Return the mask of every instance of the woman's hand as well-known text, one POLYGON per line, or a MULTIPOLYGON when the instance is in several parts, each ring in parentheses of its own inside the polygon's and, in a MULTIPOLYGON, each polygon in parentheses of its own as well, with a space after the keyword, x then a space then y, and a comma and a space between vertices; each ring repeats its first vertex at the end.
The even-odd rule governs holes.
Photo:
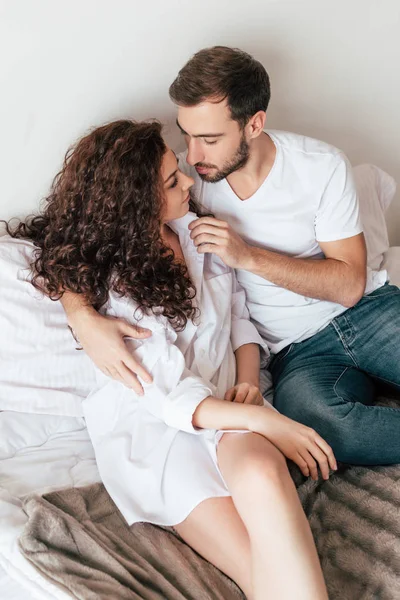
POLYGON ((69 319, 70 325, 73 331, 86 353, 101 371, 108 376, 119 381, 128 387, 132 388, 138 395, 143 395, 143 388, 136 376, 140 377, 146 382, 151 383, 152 379, 145 369, 137 362, 129 351, 124 341, 124 337, 139 339, 148 338, 152 331, 129 324, 125 320, 108 316, 103 316, 92 308, 86 310, 81 310, 75 313, 73 319, 69 319))
POLYGON ((258 417, 254 413, 253 424, 250 425, 250 429, 264 436, 270 441, 289 459, 296 463, 302 472, 306 477, 311 476, 313 480, 318 480, 318 465, 324 479, 329 479, 329 469, 336 470, 337 466, 332 449, 318 433, 312 429, 293 420, 277 412, 269 410, 262 414, 257 409, 258 417))
POLYGON ((248 383, 242 382, 229 389, 224 396, 224 400, 232 402, 235 402, 247 404, 253 404, 263 406, 263 399, 262 395, 258 386, 248 383))

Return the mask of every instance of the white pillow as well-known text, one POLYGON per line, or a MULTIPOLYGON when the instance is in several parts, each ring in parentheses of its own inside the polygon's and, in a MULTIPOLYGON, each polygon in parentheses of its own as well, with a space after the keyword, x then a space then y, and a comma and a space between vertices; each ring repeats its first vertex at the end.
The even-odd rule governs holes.
POLYGON ((20 451, 27 448, 43 446, 51 436, 58 435, 65 432, 81 430, 86 426, 83 418, 78 418, 66 417, 58 415, 36 414, 30 414, 14 411, 0 411, 0 460, 11 458, 20 451))
POLYGON ((77 344, 71 335, 61 303, 52 301, 38 292, 27 280, 30 274, 29 267, 34 246, 29 242, 13 239, 8 236, 2 236, 0 242, 0 410, 6 410, 78 417, 82 416, 81 400, 87 396, 95 382, 94 369, 90 360, 83 350, 76 350, 77 344))
POLYGON ((385 219, 385 213, 394 197, 396 189, 396 182, 391 176, 376 166, 369 164, 363 164, 358 166, 354 167, 353 172, 359 199, 361 220, 363 225, 367 249, 368 263, 368 267, 373 270, 379 270, 383 261, 383 256, 387 251, 389 247, 389 242, 386 222, 385 219))

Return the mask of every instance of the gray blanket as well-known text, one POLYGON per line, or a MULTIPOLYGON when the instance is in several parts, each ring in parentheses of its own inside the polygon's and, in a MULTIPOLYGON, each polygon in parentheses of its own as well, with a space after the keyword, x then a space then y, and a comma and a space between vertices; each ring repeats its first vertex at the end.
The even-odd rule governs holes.
MULTIPOLYGON (((34 496, 26 500, 25 509, 30 519, 20 540, 20 547, 24 555, 44 574, 67 589, 73 597, 83 600, 101 599, 188 600, 243 600, 243 595, 231 581, 182 542, 172 531, 147 524, 139 524, 128 527, 101 483, 86 487, 67 489, 40 497, 34 496)), ((292 472, 298 484, 298 491, 313 531, 332 600, 394 600, 400 597, 400 466, 370 468, 360 467, 344 467, 328 481, 313 482, 303 480, 299 473, 292 472)))
POLYGON ((21 552, 45 575, 62 586, 75 598, 86 600, 196 600, 206 599, 225 600, 243 600, 244 596, 233 582, 197 554, 169 529, 141 523, 129 528, 102 484, 95 484, 85 487, 67 489, 40 497, 35 495, 27 499, 25 507, 29 520, 20 541, 21 552))

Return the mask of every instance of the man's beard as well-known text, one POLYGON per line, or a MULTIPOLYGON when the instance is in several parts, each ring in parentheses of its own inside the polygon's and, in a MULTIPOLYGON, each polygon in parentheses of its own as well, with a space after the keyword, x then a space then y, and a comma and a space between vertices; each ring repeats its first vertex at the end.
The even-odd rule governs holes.
MULTIPOLYGON (((216 183, 227 177, 232 173, 244 167, 248 161, 250 154, 250 149, 243 133, 239 146, 237 149, 235 154, 232 159, 213 175, 198 173, 199 177, 204 181, 211 183, 216 183)), ((202 167, 206 168, 210 166, 203 163, 196 163, 195 167, 202 167)))

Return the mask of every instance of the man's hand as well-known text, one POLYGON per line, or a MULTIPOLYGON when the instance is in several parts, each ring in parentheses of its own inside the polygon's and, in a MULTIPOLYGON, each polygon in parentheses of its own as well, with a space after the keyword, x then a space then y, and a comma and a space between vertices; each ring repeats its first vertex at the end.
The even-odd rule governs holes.
POLYGON ((202 217, 190 223, 189 228, 191 231, 191 237, 199 253, 213 253, 220 257, 226 265, 232 268, 245 268, 250 256, 250 246, 244 242, 242 238, 232 229, 228 223, 211 217, 202 217))
POLYGON ((242 382, 229 389, 224 396, 224 400, 232 402, 251 404, 262 406, 264 405, 263 397, 260 391, 259 387, 249 383, 242 382))
POLYGON ((139 381, 137 376, 141 377, 146 383, 151 383, 152 379, 145 369, 137 362, 129 351, 124 341, 124 337, 129 337, 137 339, 142 339, 151 336, 151 331, 146 329, 129 324, 125 320, 108 316, 103 316, 92 308, 76 313, 74 320, 70 318, 70 324, 79 341, 86 353, 101 371, 108 376, 119 381, 128 387, 132 388, 138 395, 143 395, 143 388, 139 381))

